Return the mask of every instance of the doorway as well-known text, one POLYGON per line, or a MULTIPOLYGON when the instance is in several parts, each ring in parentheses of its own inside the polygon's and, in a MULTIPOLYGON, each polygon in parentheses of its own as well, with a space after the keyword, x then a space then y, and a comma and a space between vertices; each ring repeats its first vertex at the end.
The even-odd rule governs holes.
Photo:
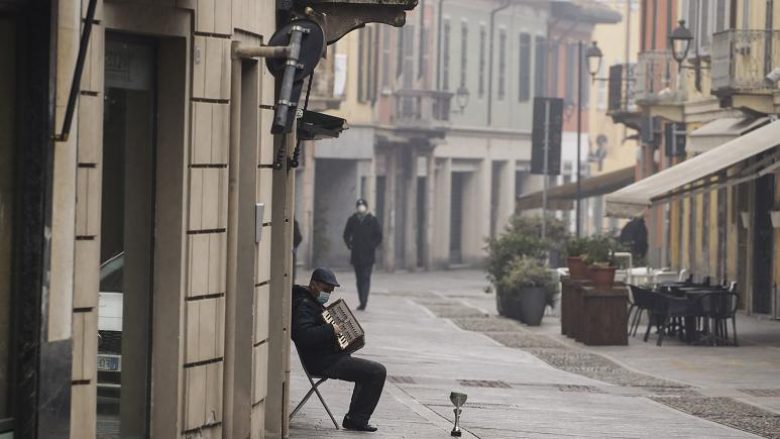
POLYGON ((120 437, 149 437, 151 340, 151 321, 155 187, 156 127, 156 69, 157 49, 155 40, 124 35, 107 33, 105 47, 105 78, 103 126, 103 154, 99 309, 98 322, 98 438, 120 437))
POLYGON ((774 256, 774 231, 771 221, 770 213, 773 208, 775 189, 775 178, 773 174, 768 174, 755 181, 755 209, 753 221, 754 232, 753 243, 753 280, 752 297, 753 313, 771 313, 772 293, 772 275, 774 256))
POLYGON ((464 201, 467 179, 470 173, 464 172, 452 172, 451 206, 450 231, 450 264, 463 264, 463 253, 462 251, 463 235, 464 201))

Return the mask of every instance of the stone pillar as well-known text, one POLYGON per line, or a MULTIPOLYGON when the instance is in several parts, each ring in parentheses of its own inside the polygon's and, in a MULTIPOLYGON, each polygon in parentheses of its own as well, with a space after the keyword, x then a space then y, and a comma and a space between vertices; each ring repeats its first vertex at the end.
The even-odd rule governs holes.
POLYGON ((313 243, 314 217, 314 195, 316 163, 314 151, 315 145, 315 141, 306 141, 303 146, 302 159, 303 166, 300 176, 299 184, 301 184, 301 197, 299 206, 300 210, 296 214, 296 218, 299 224, 303 239, 297 251, 297 263, 308 269, 312 267, 313 243))
POLYGON ((452 158, 445 158, 440 161, 435 178, 436 182, 435 187, 436 208, 432 215, 436 226, 433 232, 433 244, 431 247, 433 265, 438 268, 445 268, 449 266, 449 258, 451 214, 452 165, 452 158))
POLYGON ((426 212, 424 260, 424 265, 426 270, 432 270, 434 267, 434 262, 433 251, 436 220, 435 215, 436 211, 442 203, 436 201, 436 160, 432 151, 426 155, 426 165, 427 169, 426 176, 426 195, 425 208, 426 212))
POLYGON ((516 196, 515 192, 516 182, 516 171, 515 173, 516 163, 512 160, 508 160, 501 164, 500 171, 498 204, 498 208, 495 232, 497 236, 502 233, 509 219, 514 214, 516 196))
POLYGON ((395 240, 396 218, 396 199, 398 164, 398 153, 394 146, 390 146, 386 151, 386 180, 385 197, 384 230, 383 250, 384 254, 384 269, 388 272, 395 272, 395 240))
POLYGON ((418 188, 417 171, 417 161, 418 153, 415 147, 411 146, 406 155, 408 159, 405 176, 406 177, 405 192, 405 229, 404 262, 407 270, 412 271, 416 271, 418 262, 417 243, 417 234, 419 226, 417 220, 417 192, 418 188))
POLYGON ((463 227, 464 235, 462 241, 462 248, 463 262, 469 264, 477 264, 484 255, 484 241, 490 234, 490 225, 492 168, 491 159, 482 159, 477 172, 473 174, 464 191, 464 204, 463 227))

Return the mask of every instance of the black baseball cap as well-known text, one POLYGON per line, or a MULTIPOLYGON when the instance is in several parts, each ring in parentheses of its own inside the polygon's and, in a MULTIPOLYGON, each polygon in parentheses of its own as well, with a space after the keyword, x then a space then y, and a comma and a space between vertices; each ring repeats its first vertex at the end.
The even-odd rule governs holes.
POLYGON ((368 204, 366 200, 362 198, 361 198, 356 201, 356 207, 363 205, 364 206, 368 207, 368 204))
POLYGON ((341 287, 337 280, 334 273, 330 269, 320 267, 314 270, 312 274, 311 280, 321 282, 328 285, 336 287, 341 287))

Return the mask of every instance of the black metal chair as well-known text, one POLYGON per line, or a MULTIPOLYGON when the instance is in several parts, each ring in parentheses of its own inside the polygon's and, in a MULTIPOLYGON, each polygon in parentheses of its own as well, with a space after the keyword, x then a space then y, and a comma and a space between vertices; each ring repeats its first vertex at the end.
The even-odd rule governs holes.
POLYGON ((652 307, 652 299, 651 297, 652 291, 635 285, 629 285, 631 293, 632 301, 629 311, 629 322, 628 335, 636 336, 641 319, 643 313, 647 313, 649 318, 648 310, 652 307))
POLYGON ((702 341, 715 345, 720 344, 729 344, 729 340, 728 321, 731 320, 734 346, 738 346, 736 326, 736 314, 739 296, 736 292, 736 284, 733 282, 728 291, 704 293, 697 297, 696 302, 697 313, 705 320, 705 336, 702 341))
MULTIPOLYGON (((317 377, 310 374, 302 360, 301 362, 302 367, 310 383, 311 387, 303 398, 291 413, 289 416, 290 420, 296 415, 313 394, 316 394, 321 403, 327 412, 334 425, 337 430, 340 429, 339 425, 328 406, 318 388, 322 384, 326 382, 329 378, 321 377, 317 377), (315 378, 319 379, 315 382, 315 378)), ((300 352, 298 351, 299 360, 300 358, 300 352)))
POLYGON ((650 299, 651 305, 648 311, 650 316, 644 339, 645 343, 648 339, 652 326, 658 327, 658 336, 657 345, 661 347, 665 334, 679 330, 681 335, 688 329, 682 323, 686 317, 690 316, 690 301, 684 298, 675 297, 657 292, 651 292, 650 299))

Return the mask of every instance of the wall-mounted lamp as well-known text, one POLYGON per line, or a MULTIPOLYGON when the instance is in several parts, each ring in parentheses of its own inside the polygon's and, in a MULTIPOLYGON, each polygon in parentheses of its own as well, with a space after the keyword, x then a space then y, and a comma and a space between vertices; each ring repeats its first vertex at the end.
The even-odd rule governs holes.
POLYGON ((465 109, 468 105, 470 100, 470 93, 468 89, 462 84, 455 93, 456 103, 458 105, 460 114, 463 114, 465 109))
POLYGON ((593 81, 597 80, 596 76, 600 70, 603 59, 603 53, 597 45, 597 41, 593 41, 591 46, 586 49, 585 56, 587 61, 589 74, 590 74, 593 81))
POLYGON ((678 64, 678 69, 681 73, 683 68, 693 69, 695 74, 695 86, 697 91, 701 92, 701 71, 704 67, 702 65, 701 59, 696 48, 695 56, 691 61, 692 66, 685 66, 683 63, 687 57, 690 50, 691 43, 693 42, 693 36, 691 32, 685 25, 685 20, 680 20, 677 27, 671 31, 668 37, 671 48, 671 54, 673 58, 678 64))

